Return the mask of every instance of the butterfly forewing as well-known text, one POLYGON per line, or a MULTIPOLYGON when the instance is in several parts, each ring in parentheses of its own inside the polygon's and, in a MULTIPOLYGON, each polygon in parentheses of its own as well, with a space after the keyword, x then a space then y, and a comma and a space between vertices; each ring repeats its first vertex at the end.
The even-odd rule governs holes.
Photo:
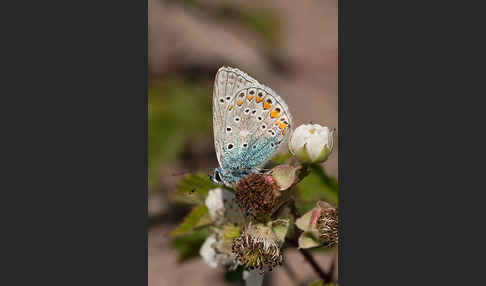
POLYGON ((213 120, 214 140, 218 161, 221 166, 221 152, 223 144, 223 140, 225 135, 225 120, 229 105, 233 100, 237 90, 246 86, 256 83, 258 82, 245 73, 237 69, 228 67, 223 67, 218 70, 215 79, 213 94, 213 120))

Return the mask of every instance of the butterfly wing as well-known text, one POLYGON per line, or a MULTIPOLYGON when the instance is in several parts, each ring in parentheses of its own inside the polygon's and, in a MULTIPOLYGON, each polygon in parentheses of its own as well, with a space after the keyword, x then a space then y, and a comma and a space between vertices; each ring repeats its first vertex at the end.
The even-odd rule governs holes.
POLYGON ((217 158, 221 167, 222 148, 225 134, 225 122, 226 112, 236 94, 236 91, 241 88, 255 84, 257 81, 238 69, 227 67, 221 67, 216 74, 213 91, 213 120, 214 142, 217 158))
POLYGON ((288 138, 293 123, 288 107, 281 97, 268 87, 264 86, 246 74, 236 69, 231 69, 236 75, 240 75, 246 80, 246 84, 242 84, 239 88, 232 88, 233 94, 228 95, 229 99, 225 102, 213 97, 213 110, 220 112, 213 115, 214 124, 215 146, 220 166, 226 171, 226 175, 223 179, 228 183, 232 184, 248 174, 254 172, 268 160, 288 138))

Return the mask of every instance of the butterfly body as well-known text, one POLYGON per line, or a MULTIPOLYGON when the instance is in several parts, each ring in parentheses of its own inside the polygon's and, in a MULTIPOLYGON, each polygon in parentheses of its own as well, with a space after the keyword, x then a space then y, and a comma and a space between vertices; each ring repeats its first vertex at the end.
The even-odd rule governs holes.
POLYGON ((263 85, 245 73, 237 69, 228 67, 221 67, 217 73, 213 93, 213 123, 215 148, 220 167, 215 170, 213 181, 224 184, 231 187, 244 177, 252 173, 259 172, 262 166, 278 149, 288 138, 292 124, 292 118, 284 101, 271 89, 263 85))

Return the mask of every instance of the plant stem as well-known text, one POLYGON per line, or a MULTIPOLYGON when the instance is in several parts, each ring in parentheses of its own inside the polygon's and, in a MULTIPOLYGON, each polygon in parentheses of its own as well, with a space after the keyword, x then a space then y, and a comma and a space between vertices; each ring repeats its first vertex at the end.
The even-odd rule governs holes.
POLYGON ((311 265, 313 269, 319 276, 323 281, 324 284, 332 282, 332 273, 327 273, 322 270, 313 257, 307 250, 303 249, 299 249, 300 253, 303 255, 307 262, 311 265))
POLYGON ((282 266, 287 273, 288 277, 292 280, 295 285, 298 286, 300 285, 295 272, 288 263, 284 263, 282 266))

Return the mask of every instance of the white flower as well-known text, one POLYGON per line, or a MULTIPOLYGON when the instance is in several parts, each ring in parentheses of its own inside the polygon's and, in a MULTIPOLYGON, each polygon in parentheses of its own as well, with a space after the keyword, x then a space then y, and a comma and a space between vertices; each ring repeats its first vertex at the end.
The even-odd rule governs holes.
POLYGON ((220 225, 226 221, 237 222, 241 222, 243 219, 237 205, 234 201, 234 193, 222 188, 217 188, 209 191, 208 195, 205 200, 205 204, 208 208, 211 219, 216 225, 220 225))
POLYGON ((218 240, 217 234, 213 234, 207 237, 205 241, 201 247, 199 252, 204 261, 212 268, 216 268, 219 266, 230 265, 233 261, 233 256, 227 253, 220 252, 217 247, 222 242, 218 240))
POLYGON ((290 152, 302 162, 305 163, 317 163, 324 162, 332 151, 333 149, 333 133, 335 132, 327 127, 316 124, 304 124, 295 129, 291 137, 289 145, 290 152))
POLYGON ((199 252, 203 259, 210 267, 215 268, 219 266, 228 266, 234 270, 238 265, 232 252, 232 242, 233 238, 238 238, 241 232, 239 228, 231 224, 227 224, 220 229, 218 228, 214 228, 212 233, 205 241, 201 247, 199 252))
POLYGON ((218 255, 213 247, 213 245, 216 241, 215 235, 210 235, 212 236, 207 237, 205 241, 200 249, 200 254, 205 262, 210 266, 210 267, 215 268, 219 265, 219 259, 218 255))
POLYGON ((210 217, 214 224, 212 228, 212 234, 207 238, 200 249, 200 254, 204 260, 210 267, 215 268, 219 266, 229 266, 234 269, 237 265, 234 261, 234 257, 231 250, 232 242, 232 238, 240 236, 241 230, 238 226, 243 224, 244 219, 237 205, 234 201, 234 193, 222 188, 217 188, 209 191, 204 203, 208 209, 210 217))

